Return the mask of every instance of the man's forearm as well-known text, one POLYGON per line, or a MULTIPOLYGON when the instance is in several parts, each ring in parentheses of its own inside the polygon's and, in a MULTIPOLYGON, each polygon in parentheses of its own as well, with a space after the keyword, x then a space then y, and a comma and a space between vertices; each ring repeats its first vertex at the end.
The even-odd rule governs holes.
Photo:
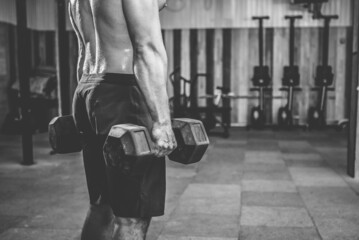
POLYGON ((81 77, 82 77, 83 71, 84 57, 82 52, 80 51, 79 50, 79 55, 77 65, 77 81, 80 81, 81 77))
POLYGON ((158 51, 148 46, 135 49, 134 64, 134 71, 138 81, 138 84, 146 100, 153 121, 162 124, 170 123, 170 114, 168 100, 167 90, 166 86, 167 66, 167 56, 164 49, 158 50, 158 51))

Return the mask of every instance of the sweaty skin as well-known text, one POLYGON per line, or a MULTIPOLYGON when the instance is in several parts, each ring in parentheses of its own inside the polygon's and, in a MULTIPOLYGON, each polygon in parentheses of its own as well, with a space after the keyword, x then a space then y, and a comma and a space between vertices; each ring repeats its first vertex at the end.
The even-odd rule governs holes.
POLYGON ((70 19, 77 36, 79 45, 79 54, 77 72, 78 80, 83 74, 114 73, 135 74, 140 89, 146 100, 153 121, 152 136, 156 149, 156 156, 160 157, 168 154, 176 148, 176 141, 171 126, 168 99, 166 88, 167 64, 167 57, 162 39, 159 17, 159 10, 165 6, 167 0, 70 0, 69 9, 70 19))

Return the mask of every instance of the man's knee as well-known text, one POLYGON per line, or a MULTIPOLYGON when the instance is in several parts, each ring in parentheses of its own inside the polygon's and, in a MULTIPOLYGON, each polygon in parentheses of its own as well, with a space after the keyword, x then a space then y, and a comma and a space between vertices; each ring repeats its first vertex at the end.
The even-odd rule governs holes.
POLYGON ((95 219, 100 223, 104 224, 104 225, 112 223, 114 220, 114 216, 111 207, 108 205, 90 205, 90 207, 88 213, 87 218, 95 219))

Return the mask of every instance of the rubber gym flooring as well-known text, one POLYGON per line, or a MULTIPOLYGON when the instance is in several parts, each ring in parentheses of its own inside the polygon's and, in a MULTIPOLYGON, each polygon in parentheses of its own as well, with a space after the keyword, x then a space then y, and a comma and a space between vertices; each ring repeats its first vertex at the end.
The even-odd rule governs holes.
MULTIPOLYGON (((359 180, 354 180, 346 176, 346 136, 345 132, 325 131, 304 132, 300 131, 285 132, 275 131, 248 131, 240 129, 232 129, 231 137, 227 139, 213 137, 207 155, 198 165, 184 166, 167 161, 167 203, 165 216, 153 219, 148 234, 148 240, 298 240, 359 240, 359 180)), ((81 228, 88 206, 85 178, 80 154, 50 155, 46 134, 37 134, 34 139, 36 164, 28 167, 20 165, 21 155, 20 138, 16 136, 0 136, 0 240, 20 239, 27 240, 79 240, 81 228)))

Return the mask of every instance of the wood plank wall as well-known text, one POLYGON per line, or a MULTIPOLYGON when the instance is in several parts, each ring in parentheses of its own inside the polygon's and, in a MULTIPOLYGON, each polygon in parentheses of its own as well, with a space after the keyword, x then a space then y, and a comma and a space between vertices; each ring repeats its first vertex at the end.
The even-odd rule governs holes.
MULTIPOLYGON (((174 51, 168 51, 172 48, 181 48, 181 60, 176 59, 181 65, 181 75, 187 78, 191 77, 191 66, 197 66, 199 72, 208 72, 208 61, 213 61, 213 84, 211 91, 214 92, 216 87, 226 85, 230 86, 232 92, 236 95, 253 95, 257 94, 248 90, 253 86, 250 80, 253 74, 253 67, 258 64, 258 30, 251 28, 243 28, 239 29, 224 29, 175 30, 182 40, 175 42, 173 30, 165 30, 165 42, 170 63, 180 56, 174 56, 174 51), (198 57, 189 57, 194 53, 188 52, 191 48, 191 34, 197 34, 197 49, 192 49, 198 57), (212 42, 208 38, 214 38, 214 49, 210 52, 205 45, 212 42), (231 46, 223 46, 225 42, 231 46), (224 77, 229 75, 229 81, 224 77), (191 61, 197 61, 194 65, 191 61), (229 35, 231 40, 226 39, 229 35), (223 59, 224 55, 228 59, 223 59)), ((300 66, 301 81, 300 86, 303 90, 295 94, 294 114, 298 119, 298 123, 305 125, 309 106, 316 104, 318 94, 310 89, 314 86, 314 79, 316 66, 321 63, 322 28, 297 28, 296 32, 295 53, 295 64, 300 66)), ((345 95, 348 27, 332 27, 330 31, 330 44, 329 63, 333 68, 335 74, 334 91, 329 93, 327 111, 328 122, 333 122, 344 118, 346 101, 345 95)), ((265 46, 264 50, 265 58, 265 64, 271 68, 272 76, 273 95, 278 96, 287 94, 279 91, 284 65, 288 65, 288 45, 289 28, 265 28, 265 46)), ((251 107, 257 104, 256 99, 238 99, 231 102, 233 109, 231 118, 234 125, 247 125, 251 107)), ((277 123, 277 112, 279 107, 285 104, 286 100, 276 99, 271 100, 269 92, 266 104, 267 123, 277 123)), ((197 94, 202 97, 205 92, 211 92, 206 87, 206 83, 200 80, 197 94)), ((200 101, 198 105, 202 106, 206 102, 200 101)), ((170 88, 168 93, 172 95, 170 88)), ((170 66, 169 71, 173 70, 170 66)))
MULTIPOLYGON (((254 15, 268 15, 272 17, 269 26, 274 27, 286 27, 287 23, 283 20, 282 16, 290 14, 303 14, 304 18, 299 27, 314 27, 319 26, 318 22, 312 19, 311 15, 299 5, 294 5, 290 4, 290 0, 168 0, 168 7, 161 12, 161 21, 163 29, 218 28, 253 28, 257 25, 250 19, 254 15)), ((27 5, 28 27, 37 30, 55 30, 55 0, 27 0, 27 5)), ((351 23, 351 11, 350 4, 351 0, 330 0, 323 8, 324 14, 337 14, 341 16, 340 20, 333 23, 333 26, 349 26, 351 23)), ((15 4, 15 0, 0 0, 0 22, 16 24, 15 4)), ((69 21, 67 23, 67 29, 72 30, 69 21)))
MULTIPOLYGON (((290 4, 290 0, 167 0, 168 4, 167 8, 161 12, 161 21, 163 29, 216 28, 252 28, 256 27, 256 23, 250 20, 253 15, 267 15, 272 17, 268 24, 271 27, 286 27, 288 22, 283 19, 283 15, 303 15, 303 19, 299 24, 300 27, 317 27, 321 24, 311 18, 313 17, 299 5, 294 5, 290 4)), ((333 26, 349 26, 351 22, 351 11, 350 4, 351 0, 331 0, 323 6, 323 14, 337 14, 341 16, 340 20, 333 22, 333 26)))

